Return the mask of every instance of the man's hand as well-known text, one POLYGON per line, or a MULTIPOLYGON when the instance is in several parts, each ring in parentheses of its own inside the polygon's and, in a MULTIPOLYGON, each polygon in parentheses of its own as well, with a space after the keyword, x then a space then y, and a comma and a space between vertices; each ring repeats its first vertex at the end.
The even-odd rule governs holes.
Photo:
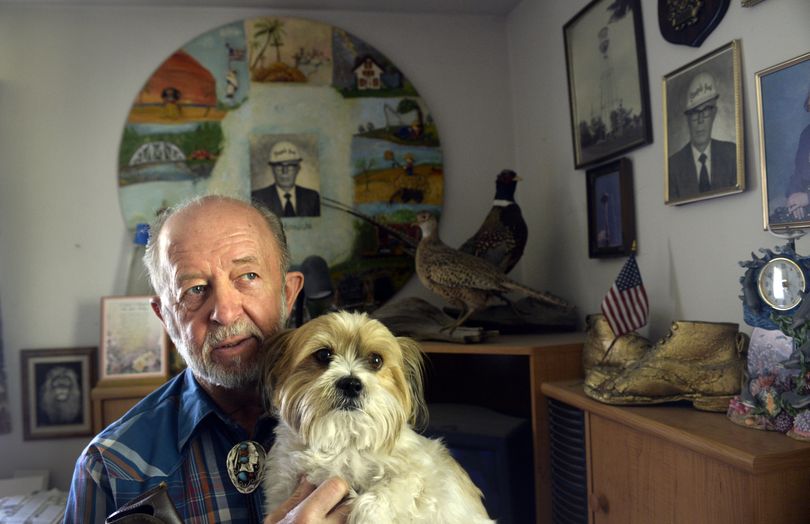
POLYGON ((810 203, 810 198, 807 192, 797 192, 789 195, 787 202, 788 212, 796 219, 800 220, 805 218, 805 209, 810 203))
POLYGON ((343 479, 336 477, 332 477, 316 487, 303 478, 291 496, 276 509, 273 513, 266 517, 264 524, 340 524, 345 523, 349 510, 347 506, 340 503, 348 493, 349 487, 343 479))

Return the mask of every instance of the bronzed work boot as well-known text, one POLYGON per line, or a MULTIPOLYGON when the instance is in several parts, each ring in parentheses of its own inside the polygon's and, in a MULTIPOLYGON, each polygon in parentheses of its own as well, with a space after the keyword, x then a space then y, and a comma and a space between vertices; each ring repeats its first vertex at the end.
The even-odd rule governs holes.
POLYGON ((640 359, 649 351, 651 344, 648 339, 635 332, 628 333, 619 337, 615 336, 607 320, 603 314, 591 314, 586 319, 587 330, 582 355, 586 386, 596 388, 604 381, 617 375, 626 367, 640 359))
POLYGON ((646 355, 614 376, 592 387, 585 383, 585 394, 597 400, 611 404, 650 404, 682 400, 690 400, 696 408, 709 411, 725 412, 732 397, 739 393, 749 337, 739 332, 737 324, 688 321, 675 321, 669 333, 652 347, 646 355))

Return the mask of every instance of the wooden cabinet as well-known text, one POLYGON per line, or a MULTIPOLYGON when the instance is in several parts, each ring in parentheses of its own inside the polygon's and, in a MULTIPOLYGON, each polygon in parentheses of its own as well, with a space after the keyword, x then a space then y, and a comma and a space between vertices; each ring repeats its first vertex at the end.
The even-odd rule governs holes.
POLYGON ((535 487, 535 502, 537 522, 551 523, 551 499, 548 434, 547 430, 548 410, 545 395, 541 390, 541 383, 582 377, 581 355, 584 333, 565 333, 559 334, 499 336, 480 344, 461 344, 426 342, 422 345, 428 356, 426 375, 426 396, 429 402, 452 402, 478 405, 511 415, 529 419, 532 425, 535 487))
POLYGON ((810 518, 810 443, 798 441, 777 433, 744 428, 729 421, 724 414, 703 412, 683 405, 620 407, 600 403, 584 395, 580 380, 543 384, 541 389, 548 396, 584 411, 585 423, 590 522, 595 523, 749 523, 806 523, 810 518))
POLYGON ((139 401, 160 385, 150 384, 152 385, 125 385, 117 386, 109 385, 96 387, 91 390, 91 399, 93 410, 93 429, 96 434, 119 418, 139 401))

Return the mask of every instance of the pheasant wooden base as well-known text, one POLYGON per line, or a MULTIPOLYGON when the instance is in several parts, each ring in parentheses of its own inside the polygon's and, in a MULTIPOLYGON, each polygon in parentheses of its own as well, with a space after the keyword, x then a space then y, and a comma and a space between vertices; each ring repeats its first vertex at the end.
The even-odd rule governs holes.
POLYGON ((419 340, 432 340, 465 343, 478 343, 498 334, 541 333, 572 331, 578 329, 576 310, 559 308, 547 305, 533 298, 527 297, 515 302, 513 308, 507 305, 491 306, 470 317, 464 325, 458 327, 450 334, 442 328, 453 322, 459 313, 445 307, 446 313, 423 299, 411 297, 394 302, 390 302, 375 311, 371 315, 381 321, 398 336, 406 336, 419 340))
MULTIPOLYGON (((480 327, 487 330, 496 330, 501 334, 515 334, 546 333, 572 331, 578 329, 578 316, 575 308, 562 308, 549 305, 531 297, 525 297, 514 302, 512 308, 508 305, 494 305, 486 308, 472 315, 464 324, 468 327, 480 327)), ((460 311, 449 308, 443 308, 444 312, 454 318, 458 315, 460 311)))
POLYGON ((395 302, 390 301, 372 313, 371 316, 379 320, 398 336, 406 336, 418 340, 431 340, 464 343, 476 343, 484 341, 487 337, 496 336, 498 332, 485 329, 481 327, 473 327, 459 326, 451 333, 442 329, 453 322, 455 318, 446 315, 437 307, 422 299, 415 297, 409 297, 395 302))

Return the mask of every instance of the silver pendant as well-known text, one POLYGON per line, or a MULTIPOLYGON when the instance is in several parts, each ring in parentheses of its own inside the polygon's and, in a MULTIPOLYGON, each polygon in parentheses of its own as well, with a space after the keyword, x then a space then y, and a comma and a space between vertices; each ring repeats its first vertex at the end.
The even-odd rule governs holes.
POLYGON ((258 443, 254 441, 242 441, 232 447, 227 456, 226 460, 226 464, 229 476, 232 483, 240 493, 249 494, 253 492, 261 483, 263 477, 266 459, 266 453, 263 447, 258 443))

